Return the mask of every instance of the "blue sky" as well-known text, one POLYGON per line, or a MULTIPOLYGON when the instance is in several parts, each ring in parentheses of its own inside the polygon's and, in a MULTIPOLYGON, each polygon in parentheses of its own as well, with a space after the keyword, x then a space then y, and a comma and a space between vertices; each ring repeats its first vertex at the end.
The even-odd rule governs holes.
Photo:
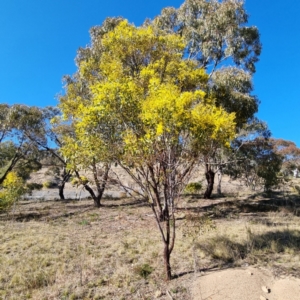
MULTIPOLYGON (((30 105, 44 106, 57 104, 56 95, 63 91, 61 79, 63 75, 74 73, 76 69, 74 61, 78 47, 83 47, 89 43, 89 30, 92 26, 101 24, 107 16, 122 16, 137 25, 141 24, 145 18, 152 18, 161 12, 162 8, 168 6, 179 7, 183 0, 154 0, 150 1, 126 0, 42 0, 0 0, 0 88, 1 102, 10 104, 19 103, 30 105)), ((263 49, 254 79, 255 93, 261 101, 258 117, 268 123, 274 137, 292 140, 300 147, 299 125, 300 99, 299 89, 300 83, 299 71, 300 67, 299 57, 300 51, 300 23, 299 19, 300 7, 300 0, 246 0, 246 9, 250 16, 249 24, 258 26, 260 32, 263 49)))

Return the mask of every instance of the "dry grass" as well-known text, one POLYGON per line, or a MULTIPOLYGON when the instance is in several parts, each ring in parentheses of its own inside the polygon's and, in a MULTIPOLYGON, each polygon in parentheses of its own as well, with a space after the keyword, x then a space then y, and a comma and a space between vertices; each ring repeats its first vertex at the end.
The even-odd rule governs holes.
MULTIPOLYGON (((173 274, 177 276, 169 283, 165 283, 162 255, 162 243, 150 208, 144 203, 125 198, 113 200, 104 200, 105 206, 100 209, 92 208, 92 200, 61 202, 57 201, 31 202, 22 202, 11 216, 0 215, 0 299, 154 299, 161 294, 160 299, 190 299, 189 287, 195 271, 205 271, 217 267, 227 267, 247 264, 268 266, 277 272, 285 272, 299 276, 300 264, 300 222, 295 213, 295 206, 284 206, 272 210, 274 204, 270 202, 269 210, 259 211, 261 201, 273 201, 259 197, 245 202, 236 197, 219 200, 201 200, 196 197, 183 199, 182 206, 177 215, 178 234, 171 261, 173 274)), ((299 199, 293 199, 294 203, 299 204, 299 199)))

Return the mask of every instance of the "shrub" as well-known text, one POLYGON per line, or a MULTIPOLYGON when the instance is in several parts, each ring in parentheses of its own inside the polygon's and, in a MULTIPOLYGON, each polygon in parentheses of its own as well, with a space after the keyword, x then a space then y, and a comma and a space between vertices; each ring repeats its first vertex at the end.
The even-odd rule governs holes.
POLYGON ((27 183, 27 189, 31 190, 29 191, 36 190, 41 190, 43 188, 43 184, 35 183, 27 183))
POLYGON ((0 211, 9 209, 22 195, 26 193, 26 190, 24 186, 24 182, 22 178, 21 178, 14 172, 9 172, 7 176, 3 183, 0 187, 0 211))
POLYGON ((136 266, 134 270, 135 270, 135 273, 142 277, 146 279, 153 271, 154 269, 148 264, 142 264, 144 265, 136 266))
POLYGON ((57 183, 53 181, 47 181, 45 182, 41 185, 45 188, 53 188, 57 186, 57 183))
POLYGON ((184 192, 187 194, 195 194, 200 192, 202 188, 202 183, 200 182, 191 182, 193 183, 189 183, 185 188, 184 192))

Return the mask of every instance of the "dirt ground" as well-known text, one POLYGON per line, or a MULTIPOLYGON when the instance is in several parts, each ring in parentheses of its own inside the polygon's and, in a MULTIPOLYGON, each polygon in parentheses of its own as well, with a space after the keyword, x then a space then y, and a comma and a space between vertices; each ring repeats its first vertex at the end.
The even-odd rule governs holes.
POLYGON ((192 284, 192 299, 197 300, 223 300, 227 299, 234 300, 253 300, 257 299, 280 300, 300 300, 300 279, 290 276, 285 276, 275 277, 271 270, 248 267, 244 268, 240 268, 212 271, 196 278, 192 284))

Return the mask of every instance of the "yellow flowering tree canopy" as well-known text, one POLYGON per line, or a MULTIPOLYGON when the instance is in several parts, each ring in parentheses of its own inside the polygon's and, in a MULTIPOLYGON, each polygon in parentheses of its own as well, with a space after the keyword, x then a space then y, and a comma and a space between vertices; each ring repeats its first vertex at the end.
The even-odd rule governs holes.
POLYGON ((78 60, 78 71, 73 78, 68 78, 66 95, 61 97, 60 106, 64 118, 72 124, 74 130, 73 134, 66 136, 62 150, 73 166, 101 165, 116 162, 127 172, 136 183, 136 187, 121 185, 129 194, 134 190, 150 203, 164 242, 164 256, 167 279, 171 279, 170 255, 174 247, 175 235, 175 213, 176 202, 188 181, 189 176, 207 145, 214 142, 227 147, 235 134, 235 114, 226 112, 223 108, 215 105, 215 99, 205 93, 209 79, 204 69, 200 68, 198 62, 186 57, 186 44, 179 35, 167 33, 151 26, 135 27, 125 20, 119 19, 111 23, 110 29, 93 39, 91 47, 82 52, 78 60))
POLYGON ((24 187, 24 183, 23 179, 18 176, 15 172, 9 172, 6 177, 2 184, 1 186, 0 184, 0 211, 5 210, 11 207, 26 191, 24 187))
POLYGON ((75 137, 68 136, 63 150, 66 155, 82 156, 81 164, 91 155, 98 160, 107 159, 112 152, 112 145, 119 149, 122 144, 122 152, 147 159, 146 156, 167 145, 176 147, 189 141, 189 151, 199 150, 208 138, 212 138, 223 144, 227 144, 233 138, 235 129, 234 114, 229 114, 220 107, 215 107, 213 99, 207 98, 203 90, 207 83, 208 77, 203 69, 199 68, 196 61, 184 59, 185 42, 176 34, 168 34, 155 30, 151 26, 138 28, 122 20, 115 29, 105 34, 101 40, 101 55, 99 60, 90 59, 80 63, 78 73, 80 78, 84 78, 89 91, 83 97, 75 92, 79 85, 83 86, 82 79, 68 86, 68 96, 62 99, 60 106, 66 117, 71 116, 76 133, 75 137))

